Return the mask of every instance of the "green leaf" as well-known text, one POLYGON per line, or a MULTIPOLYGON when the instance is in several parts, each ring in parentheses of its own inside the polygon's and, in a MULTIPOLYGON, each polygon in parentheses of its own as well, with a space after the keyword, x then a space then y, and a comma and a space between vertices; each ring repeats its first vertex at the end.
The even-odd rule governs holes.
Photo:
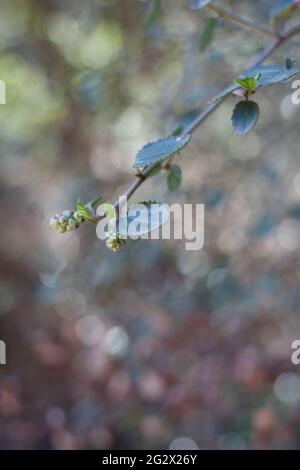
POLYGON ((249 76, 243 79, 241 78, 236 79, 235 81, 244 89, 249 92, 253 92, 257 89, 258 85, 258 80, 260 79, 261 75, 262 74, 259 74, 254 77, 249 76))
POLYGON ((286 19, 290 18, 299 8, 300 6, 300 0, 281 0, 278 4, 273 7, 271 11, 271 16, 272 18, 277 17, 282 17, 286 19))
POLYGON ((286 83, 290 80, 295 76, 300 73, 300 69, 297 65, 289 69, 288 70, 285 66, 274 64, 270 65, 262 65, 255 67, 249 69, 243 73, 230 85, 213 98, 212 102, 216 102, 225 98, 239 88, 239 84, 240 80, 244 80, 250 77, 257 77, 257 89, 261 86, 268 86, 273 85, 279 83, 286 83))
POLYGON ((285 82, 291 79, 296 75, 300 73, 300 67, 295 66, 287 70, 286 66, 276 65, 261 65, 250 69, 241 75, 239 78, 244 78, 249 75, 253 76, 260 75, 258 82, 258 86, 268 86, 276 84, 276 83, 285 82))
POLYGON ((216 18, 209 18, 207 22, 203 31, 201 35, 199 43, 199 47, 200 51, 204 51, 211 43, 212 42, 218 21, 216 18))
POLYGON ((259 111, 259 106, 255 102, 251 101, 241 101, 235 106, 232 116, 232 124, 235 132, 239 135, 245 135, 256 123, 259 117, 260 112, 259 111))
POLYGON ((184 126, 182 125, 178 125, 176 129, 173 131, 171 135, 173 136, 177 136, 181 135, 184 129, 184 126))
POLYGON ((102 200, 103 202, 103 197, 101 196, 97 196, 99 197, 94 198, 90 203, 85 206, 92 209, 93 209, 97 207, 100 203, 102 200))
POLYGON ((144 19, 144 25, 145 29, 148 29, 156 20, 159 14, 161 5, 161 0, 150 0, 150 4, 148 10, 144 19))
POLYGON ((149 177, 151 177, 157 175, 159 172, 160 174, 161 169, 161 165, 156 166, 154 169, 153 169, 149 175, 149 177))
POLYGON ((151 164, 157 162, 161 161, 180 150, 188 144, 191 138, 190 134, 179 136, 171 136, 146 145, 139 151, 135 158, 134 167, 140 168, 151 164))
POLYGON ((286 57, 285 62, 286 69, 289 70, 293 69, 295 65, 296 61, 293 57, 286 57))
POLYGON ((124 238, 130 237, 134 238, 138 238, 155 230, 165 223, 169 220, 169 210, 166 205, 150 201, 145 202, 147 203, 137 203, 132 205, 129 209, 127 216, 119 218, 117 222, 117 233, 119 237, 124 238))
POLYGON ((196 0, 192 3, 191 8, 192 9, 197 10, 201 9, 211 3, 212 3, 213 0, 196 0))
POLYGON ((161 204, 160 202, 153 200, 148 200, 146 201, 140 201, 136 204, 147 206, 145 207, 150 207, 152 205, 157 204, 161 204))
POLYGON ((116 211, 114 205, 110 203, 105 203, 104 206, 105 216, 112 220, 115 220, 116 218, 116 211))
POLYGON ((168 189, 171 191, 176 191, 180 186, 181 185, 182 173, 181 169, 179 165, 172 165, 169 172, 167 177, 167 181, 168 189))
POLYGON ((87 221, 92 222, 95 220, 95 216, 93 212, 92 212, 79 198, 76 206, 76 210, 79 214, 82 217, 87 221))

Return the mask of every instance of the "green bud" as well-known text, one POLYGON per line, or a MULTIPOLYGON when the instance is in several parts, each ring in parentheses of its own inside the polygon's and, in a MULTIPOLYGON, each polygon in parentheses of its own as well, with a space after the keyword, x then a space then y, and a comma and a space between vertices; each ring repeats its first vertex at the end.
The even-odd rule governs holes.
POLYGON ((66 231, 66 227, 60 225, 58 229, 59 232, 61 233, 65 233, 66 231))
POLYGON ((69 210, 65 210, 62 212, 62 216, 66 217, 67 219, 71 217, 73 214, 73 212, 69 210))
POLYGON ((69 230, 75 230, 77 227, 76 221, 72 218, 70 218, 68 222, 67 229, 69 228, 69 230))
POLYGON ((126 241, 122 239, 118 238, 114 239, 107 239, 106 242, 106 246, 111 250, 114 252, 116 252, 118 251, 125 245, 126 241))
POLYGON ((76 211, 75 211, 73 215, 74 219, 80 224, 84 222, 84 220, 82 216, 76 211))
POLYGON ((68 222, 68 218, 66 216, 62 215, 60 215, 59 218, 59 223, 61 226, 65 226, 65 228, 68 222))
POLYGON ((57 229, 59 226, 59 221, 57 217, 51 217, 50 222, 50 226, 54 228, 55 229, 57 229))

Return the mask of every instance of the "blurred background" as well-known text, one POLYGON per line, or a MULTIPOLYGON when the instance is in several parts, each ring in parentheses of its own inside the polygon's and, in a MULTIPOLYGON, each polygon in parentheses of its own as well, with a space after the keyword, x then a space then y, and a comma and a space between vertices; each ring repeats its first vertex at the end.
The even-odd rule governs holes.
MULTIPOLYGON (((300 448, 300 367, 291 363, 291 342, 300 338, 299 308, 300 296, 300 181, 299 136, 300 107, 291 104, 291 86, 270 87, 257 94, 262 116, 255 129, 242 139, 232 132, 230 117, 238 98, 231 98, 195 133, 192 142, 177 159, 183 169, 183 184, 175 194, 168 192, 164 173, 149 179, 135 195, 135 200, 153 199, 166 202, 205 203, 205 249, 195 252, 185 251, 184 241, 131 241, 118 253, 112 253, 96 236, 94 226, 85 226, 73 233, 61 235, 49 227, 49 217, 64 209, 73 209, 78 197, 87 202, 100 194, 112 201, 132 182, 134 154, 146 143, 169 134, 178 124, 190 121, 215 93, 230 83, 271 39, 220 20, 213 41, 204 51, 201 37, 210 13, 191 11, 187 0, 162 0, 155 22, 149 13, 149 2, 138 0, 1 0, 0 35, 0 77, 7 85, 7 105, 0 105, 1 198, 0 291, 0 339, 7 343, 7 364, 0 367, 0 446, 4 449, 282 449, 300 448)), ((219 1, 224 6, 261 24, 268 24, 270 8, 276 1, 219 1)), ((295 38, 272 56, 271 63, 283 63, 286 55, 299 59, 299 38, 295 38)))

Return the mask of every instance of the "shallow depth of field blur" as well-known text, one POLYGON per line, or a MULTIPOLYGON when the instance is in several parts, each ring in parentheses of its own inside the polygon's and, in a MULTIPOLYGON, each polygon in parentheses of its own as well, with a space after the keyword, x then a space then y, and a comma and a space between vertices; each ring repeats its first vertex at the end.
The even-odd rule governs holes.
MULTIPOLYGON (((1 0, 0 35, 0 77, 7 85, 7 105, 0 105, 1 198, 0 291, 0 338, 7 344, 7 365, 0 365, 0 446, 4 449, 283 449, 300 447, 300 367, 291 363, 291 342, 300 338, 299 304, 300 300, 300 174, 299 141, 300 107, 291 104, 291 86, 280 85, 258 92, 261 116, 256 128, 243 138, 232 133, 230 117, 237 98, 231 98, 193 135, 193 141, 177 158, 183 170, 183 184, 178 192, 168 193, 164 173, 150 178, 136 194, 134 200, 205 203, 205 249, 188 253, 182 241, 133 241, 115 255, 97 238, 94 226, 85 226, 70 234, 59 234, 48 226, 49 217, 59 211, 73 208, 78 196, 85 202, 100 194, 112 201, 132 182, 134 154, 146 143, 171 133, 178 124, 190 120, 214 94, 232 81, 271 39, 221 20, 213 43, 202 53, 198 43, 209 13, 190 11, 187 0, 164 0, 157 20, 149 29, 144 26, 147 2, 136 0, 1 0)), ((267 24, 272 1, 228 1, 218 3, 261 24, 267 24)), ((282 63, 287 55, 300 59, 298 37, 273 54, 271 62, 282 63)))

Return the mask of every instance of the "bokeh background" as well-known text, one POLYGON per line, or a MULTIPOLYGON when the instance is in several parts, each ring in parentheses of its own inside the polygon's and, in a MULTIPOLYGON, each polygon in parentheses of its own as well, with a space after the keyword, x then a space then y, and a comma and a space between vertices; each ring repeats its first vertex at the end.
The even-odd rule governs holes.
MULTIPOLYGON (((49 217, 60 210, 73 208, 78 196, 86 202, 101 193, 108 200, 114 200, 132 181, 134 154, 147 142, 169 134, 180 123, 189 121, 215 93, 227 85, 271 39, 220 20, 213 43, 204 51, 199 50, 199 39, 210 14, 191 11, 186 0, 164 0, 156 20, 148 25, 147 2, 139 0, 1 0, 0 33, 0 77, 7 85, 7 105, 0 105, 1 193, 0 296, 0 338, 7 343, 7 364, 0 367, 0 446, 4 449, 282 449, 300 448, 300 367, 291 363, 291 342, 300 338, 299 308, 300 296, 300 180, 299 135, 300 107, 291 104, 291 86, 270 87, 257 94, 262 116, 256 128, 243 138, 234 135, 229 118, 237 99, 231 97, 197 132, 178 160, 183 170, 183 184, 178 192, 169 194, 164 173, 149 179, 135 196, 136 200, 154 199, 162 201, 206 204, 205 249, 197 252, 186 252, 183 241, 131 241, 119 254, 112 253, 96 236, 94 227, 84 226, 74 233, 61 235, 49 227, 49 217)), ((227 1, 218 3, 262 24, 268 24, 271 1, 227 1)), ((273 63, 283 63, 286 54, 299 60, 299 39, 295 38, 272 56, 273 63)))

